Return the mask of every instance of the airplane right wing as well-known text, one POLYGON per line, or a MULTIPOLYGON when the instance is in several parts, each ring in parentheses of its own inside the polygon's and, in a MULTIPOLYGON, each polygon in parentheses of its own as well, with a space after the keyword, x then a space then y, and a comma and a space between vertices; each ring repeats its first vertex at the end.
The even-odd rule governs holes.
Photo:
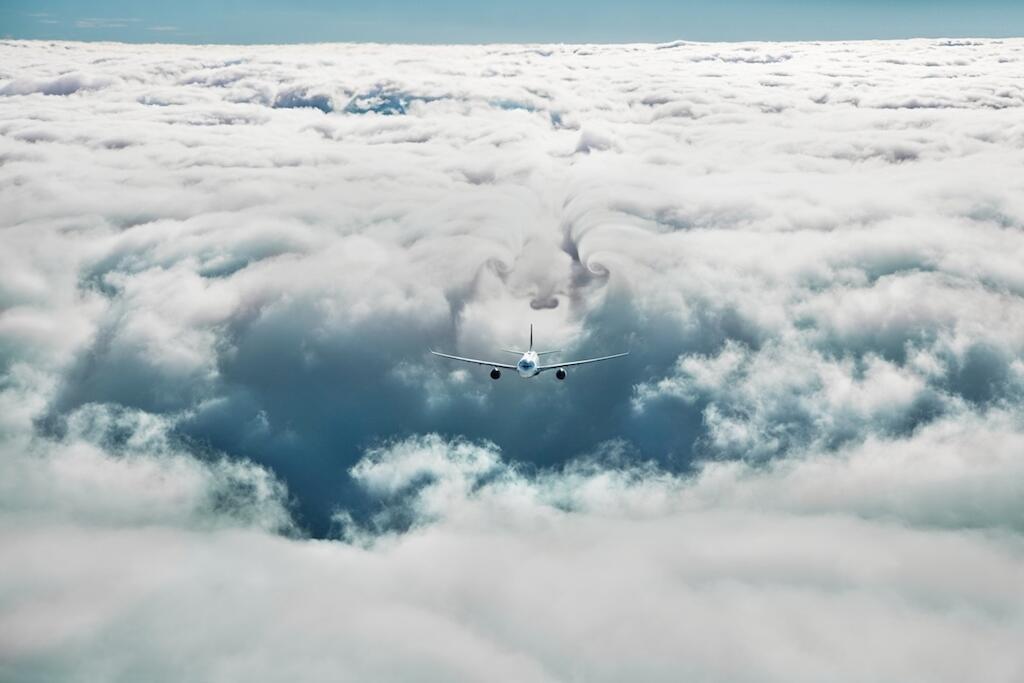
POLYGON ((517 366, 504 363, 483 360, 461 357, 431 350, 430 353, 442 357, 469 363, 498 368, 515 370, 517 366))
POLYGON ((615 358, 623 357, 629 355, 629 351, 622 353, 595 358, 544 365, 538 366, 540 371, 562 368, 586 364, 598 362, 615 358))

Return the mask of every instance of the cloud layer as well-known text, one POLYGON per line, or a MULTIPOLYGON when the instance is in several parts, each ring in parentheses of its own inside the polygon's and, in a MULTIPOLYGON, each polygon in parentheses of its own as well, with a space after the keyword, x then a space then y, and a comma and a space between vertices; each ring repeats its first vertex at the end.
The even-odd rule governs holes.
POLYGON ((815 455, 762 470, 740 463, 706 465, 694 478, 682 479, 653 467, 589 460, 541 475, 525 475, 504 461, 495 446, 420 436, 371 451, 352 471, 357 482, 387 506, 369 527, 343 519, 344 541, 298 540, 270 533, 280 507, 256 485, 212 511, 209 496, 230 477, 252 483, 252 468, 182 470, 181 455, 154 460, 132 452, 82 462, 82 434, 46 455, 55 471, 32 491, 34 499, 54 500, 100 476, 126 509, 111 511, 109 501, 82 495, 43 513, 16 498, 6 506, 1 540, 11 559, 0 573, 7 603, 0 626, 7 677, 69 679, 141 677, 151 679, 480 680, 496 670, 514 680, 675 680, 684 675, 707 680, 962 680, 970 677, 1010 681, 1021 675, 1024 551, 1021 541, 1021 424, 1002 414, 969 424, 935 423, 907 445, 870 443, 826 457, 815 455), (415 521, 403 534, 379 533, 399 515, 415 521), (141 520, 132 498, 156 500, 141 520), (170 504, 166 481, 178 482, 170 504))
POLYGON ((1024 137, 1023 41, 918 41, 876 43, 481 47, 312 46, 202 47, 0 42, 0 428, 3 567, 0 580, 0 673, 13 679, 478 679, 500 669, 516 680, 872 680, 1016 680, 1024 669, 1013 645, 1023 636, 1024 490, 1024 137), (486 358, 522 342, 532 321, 540 344, 571 356, 631 349, 628 360, 527 382, 443 363, 426 355, 428 346, 486 358))

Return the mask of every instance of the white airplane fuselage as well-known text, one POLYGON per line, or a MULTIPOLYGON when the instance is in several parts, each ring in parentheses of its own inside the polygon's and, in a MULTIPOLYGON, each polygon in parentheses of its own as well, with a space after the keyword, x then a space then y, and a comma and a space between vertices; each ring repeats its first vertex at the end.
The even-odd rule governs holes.
POLYGON ((531 350, 524 353, 516 365, 516 369, 522 379, 537 376, 540 372, 539 354, 531 350))

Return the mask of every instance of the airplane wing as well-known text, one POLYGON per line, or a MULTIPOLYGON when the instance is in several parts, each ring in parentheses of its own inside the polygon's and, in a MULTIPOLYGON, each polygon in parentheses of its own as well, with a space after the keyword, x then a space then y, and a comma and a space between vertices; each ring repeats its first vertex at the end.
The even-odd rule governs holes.
POLYGON ((442 357, 460 361, 498 368, 515 370, 517 366, 504 363, 461 357, 431 350, 430 353, 442 357))
POLYGON ((565 362, 539 366, 538 370, 541 371, 561 368, 597 362, 625 356, 629 355, 629 351, 623 353, 615 354, 596 358, 574 361, 565 362))

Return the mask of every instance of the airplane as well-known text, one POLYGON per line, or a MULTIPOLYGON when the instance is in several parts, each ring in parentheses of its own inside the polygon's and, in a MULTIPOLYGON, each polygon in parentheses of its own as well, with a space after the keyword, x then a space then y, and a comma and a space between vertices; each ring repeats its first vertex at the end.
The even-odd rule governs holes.
POLYGON ((442 357, 459 361, 492 367, 490 377, 494 380, 500 379, 502 369, 516 370, 521 378, 525 379, 534 377, 547 370, 555 370, 555 377, 559 380, 564 380, 567 375, 566 367, 582 365, 626 356, 629 352, 620 353, 589 359, 543 365, 539 362, 541 356, 557 353, 560 351, 533 351, 533 325, 530 324, 530 346, 526 352, 512 349, 501 349, 504 351, 522 356, 516 365, 462 357, 436 351, 430 349, 430 353, 442 357))

